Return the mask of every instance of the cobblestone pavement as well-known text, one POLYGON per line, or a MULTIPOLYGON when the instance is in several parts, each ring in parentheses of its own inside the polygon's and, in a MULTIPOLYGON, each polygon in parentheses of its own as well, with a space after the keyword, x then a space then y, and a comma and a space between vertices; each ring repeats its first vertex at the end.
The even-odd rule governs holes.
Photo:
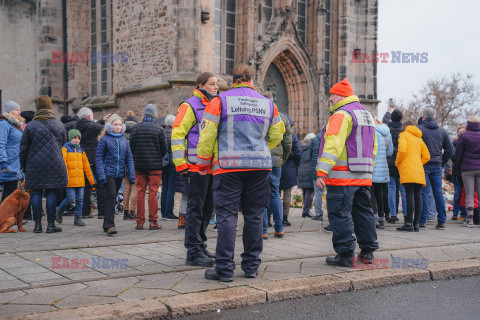
MULTIPOLYGON (((115 237, 106 237, 101 227, 102 219, 85 219, 86 227, 73 227, 73 217, 64 217, 63 232, 58 234, 32 234, 33 223, 29 222, 25 227, 28 233, 0 234, 0 317, 24 313, 29 313, 98 304, 105 304, 223 288, 268 281, 356 271, 352 269, 330 267, 325 264, 325 256, 334 254, 331 242, 331 234, 321 231, 322 223, 301 217, 301 209, 293 209, 289 218, 293 226, 285 228, 286 236, 282 239, 275 238, 271 229, 270 239, 264 242, 264 250, 261 256, 262 262, 257 279, 246 279, 238 266, 234 282, 226 283, 204 280, 204 268, 189 267, 185 265, 185 250, 183 246, 183 230, 177 230, 177 221, 161 221, 164 229, 157 231, 135 230, 135 221, 123 221, 121 216, 115 217, 118 233, 115 237)), ((459 222, 448 220, 446 231, 434 230, 434 222, 427 223, 427 229, 417 233, 402 233, 395 230, 398 225, 387 224, 386 230, 377 230, 380 247, 375 256, 379 259, 389 259, 393 256, 405 259, 426 259, 430 262, 480 258, 480 228, 463 228, 459 222)), ((210 225, 207 232, 209 249, 215 251, 216 234, 210 225)), ((242 248, 241 238, 237 238, 235 262, 239 265, 242 248)), ((243 220, 240 214, 238 237, 241 237, 243 220)))

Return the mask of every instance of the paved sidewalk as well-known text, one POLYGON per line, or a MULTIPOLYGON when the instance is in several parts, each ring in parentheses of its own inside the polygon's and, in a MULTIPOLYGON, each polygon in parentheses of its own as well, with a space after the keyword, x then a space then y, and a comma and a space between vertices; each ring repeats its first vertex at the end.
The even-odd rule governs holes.
MULTIPOLYGON (((286 237, 280 240, 272 236, 264 244, 260 274, 257 279, 245 279, 240 268, 235 271, 236 278, 231 284, 205 280, 203 274, 205 269, 185 266, 185 250, 183 246, 183 230, 177 230, 176 221, 161 221, 163 229, 159 231, 134 230, 135 221, 123 221, 119 215, 116 222, 119 233, 113 237, 106 237, 101 227, 102 220, 94 219, 85 220, 87 227, 73 227, 73 217, 65 217, 62 226, 64 230, 61 234, 32 234, 33 222, 24 226, 30 232, 0 235, 0 317, 98 304, 109 304, 118 302, 170 296, 186 293, 280 280, 359 271, 355 269, 329 267, 325 263, 325 256, 334 254, 331 242, 331 234, 320 231, 322 222, 302 218, 300 209, 293 209, 289 218, 293 226, 285 228, 286 237), (72 264, 72 259, 78 259, 80 266, 72 264), (82 269, 82 258, 85 265, 82 269)), ((446 231, 434 230, 434 223, 430 223, 419 233, 402 233, 395 230, 398 225, 387 224, 387 228, 378 232, 380 249, 374 257, 391 260, 391 256, 406 259, 426 259, 430 262, 480 258, 480 228, 463 228, 459 222, 448 220, 446 231)), ((210 226, 207 232, 209 249, 215 251, 216 233, 212 231, 210 226)), ((237 240, 235 262, 239 263, 242 250, 241 238, 237 240)), ((238 236, 242 233, 243 220, 240 215, 238 236)))

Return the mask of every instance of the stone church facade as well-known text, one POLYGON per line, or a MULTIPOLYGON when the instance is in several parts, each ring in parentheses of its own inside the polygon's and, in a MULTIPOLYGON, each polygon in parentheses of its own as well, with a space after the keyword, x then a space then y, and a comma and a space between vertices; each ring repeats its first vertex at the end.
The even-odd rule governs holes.
MULTIPOLYGON (((63 105, 71 115, 83 105, 93 109, 97 115, 116 112, 124 116, 129 109, 140 115, 144 105, 150 103, 157 105, 160 115, 175 114, 179 104, 191 94, 198 73, 212 71, 219 77, 221 90, 227 90, 231 82, 231 69, 238 64, 250 64, 255 70, 255 84, 259 91, 273 98, 280 111, 287 112, 296 123, 294 129, 300 136, 320 130, 328 116, 328 91, 331 85, 348 77, 361 101, 373 111, 378 103, 376 91, 376 64, 352 63, 352 55, 377 52, 377 24, 378 0, 42 0, 4 0, 11 3, 9 8, 0 2, 0 18, 7 10, 19 12, 19 20, 33 21, 29 26, 35 29, 20 36, 31 38, 32 53, 28 53, 33 76, 26 71, 18 77, 18 86, 3 91, 9 93, 3 100, 14 100, 26 87, 33 88, 24 99, 27 106, 32 106, 35 95, 46 93, 51 95, 60 113, 64 112, 63 105), (29 9, 30 16, 23 11, 29 9)), ((1 54, 0 65, 7 64, 11 57, 1 54)))

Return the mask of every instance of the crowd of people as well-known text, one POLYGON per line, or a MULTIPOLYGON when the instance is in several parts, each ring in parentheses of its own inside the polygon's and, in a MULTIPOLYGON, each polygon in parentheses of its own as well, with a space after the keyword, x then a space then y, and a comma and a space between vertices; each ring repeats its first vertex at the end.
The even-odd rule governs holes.
POLYGON ((64 116, 57 121, 49 96, 38 97, 35 112, 24 111, 13 101, 6 102, 0 117, 0 183, 3 187, 2 201, 17 188, 19 180, 25 180, 25 188, 31 191, 31 203, 24 217, 35 221, 33 232, 42 233, 43 198, 46 198, 47 233, 60 232, 66 208, 75 203, 74 226, 85 227, 85 219, 92 218, 92 191, 96 189, 98 218, 103 220, 103 231, 110 236, 116 234, 115 211, 119 189, 123 188, 123 220, 136 220, 135 229, 142 230, 147 218, 150 230, 160 230, 157 194, 161 184, 160 209, 163 220, 178 220, 178 228, 185 228, 186 265, 214 267, 205 271, 205 278, 231 282, 235 265, 233 261, 238 211, 242 212, 244 220, 242 266, 246 277, 256 277, 264 241, 268 239, 268 227, 274 227, 274 237, 284 238, 284 226, 288 228, 293 186, 303 190, 303 216, 323 222, 323 191, 327 190, 326 202, 330 224, 324 230, 333 233, 332 240, 337 257, 327 257, 327 264, 350 266, 357 236, 362 261, 369 263, 378 247, 376 230, 398 222, 400 198, 403 210, 403 226, 396 229, 405 232, 418 232, 426 227, 427 220, 437 219, 436 229, 445 230, 446 212, 442 183, 443 175, 455 185, 453 220, 462 219, 465 227, 472 227, 480 222, 476 192, 480 187, 480 119, 472 114, 465 127, 460 127, 453 145, 445 129, 436 124, 434 108, 424 107, 417 124, 402 120, 402 112, 391 105, 381 121, 363 107, 347 79, 335 84, 330 91, 330 117, 322 132, 306 134, 300 141, 293 129, 294 123, 288 114, 279 112, 273 102, 259 93, 253 85, 253 70, 245 64, 233 69, 233 84, 230 90, 219 94, 217 77, 207 71, 198 76, 192 96, 180 104, 176 116, 159 117, 157 107, 151 103, 144 107, 141 122, 131 110, 124 117, 111 113, 96 122, 91 109, 84 107, 74 116, 64 116), (218 237, 215 253, 207 250, 206 228, 211 220, 216 218, 218 237), (178 218, 174 213, 175 192, 182 193, 178 218))

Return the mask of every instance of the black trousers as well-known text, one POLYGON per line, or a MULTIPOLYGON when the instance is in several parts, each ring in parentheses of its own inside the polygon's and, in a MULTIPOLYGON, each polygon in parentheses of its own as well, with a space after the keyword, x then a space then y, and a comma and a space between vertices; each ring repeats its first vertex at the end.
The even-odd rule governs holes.
POLYGON ((12 180, 14 181, 9 181, 1 182, 0 184, 4 186, 3 187, 2 195, 0 203, 4 201, 4 199, 5 199, 17 189, 17 186, 18 180, 12 180))
POLYGON ((243 232, 243 243, 244 251, 241 255, 242 260, 241 265, 242 270, 246 273, 253 273, 257 270, 261 263, 260 255, 263 249, 263 214, 270 201, 270 179, 268 170, 260 170, 256 171, 245 171, 224 173, 214 176, 213 185, 213 192, 217 222, 217 226, 218 234, 216 252, 216 268, 217 274, 227 277, 232 277, 235 269, 234 254, 239 206, 241 204, 244 221, 243 232))
POLYGON ((372 186, 372 203, 375 214, 379 214, 377 215, 382 218, 388 215, 387 210, 388 212, 388 184, 386 183, 373 183, 372 186))
POLYGON ((98 207, 100 215, 101 210, 104 214, 103 230, 106 230, 110 228, 115 227, 114 219, 115 215, 115 207, 116 203, 117 195, 122 183, 122 178, 107 177, 107 183, 104 185, 98 183, 98 192, 104 196, 104 201, 100 202, 98 207))
POLYGON ((213 203, 213 192, 212 190, 213 178, 212 174, 202 175, 198 173, 189 173, 186 180, 186 192, 188 196, 187 205, 187 209, 185 215, 185 239, 184 244, 187 251, 187 260, 192 260, 203 256, 207 246, 206 244, 207 238, 205 232, 213 213, 214 206, 213 203))
POLYGON ((417 223, 419 222, 422 212, 423 208, 422 195, 421 191, 423 185, 414 183, 405 183, 404 186, 406 194, 407 207, 407 211, 406 222, 411 224, 412 222, 417 223))
POLYGON ((360 248, 366 252, 372 252, 379 248, 376 231, 375 222, 371 199, 371 187, 361 186, 333 186, 327 185, 327 197, 326 197, 329 220, 333 235, 332 240, 335 252, 338 254, 348 255, 353 254, 356 246, 355 241, 357 240, 360 248), (357 239, 351 234, 354 230, 357 239))
MULTIPOLYGON (((92 187, 89 182, 87 178, 85 176, 85 183, 84 194, 82 211, 82 215, 83 217, 87 216, 91 214, 92 207, 91 200, 92 187)), ((101 204, 104 200, 104 193, 98 193, 98 187, 97 190, 97 201, 98 213, 100 216, 104 215, 104 211, 100 211, 101 204)), ((97 174, 95 165, 91 165, 91 169, 94 176, 94 178, 97 183, 99 182, 97 174)))

